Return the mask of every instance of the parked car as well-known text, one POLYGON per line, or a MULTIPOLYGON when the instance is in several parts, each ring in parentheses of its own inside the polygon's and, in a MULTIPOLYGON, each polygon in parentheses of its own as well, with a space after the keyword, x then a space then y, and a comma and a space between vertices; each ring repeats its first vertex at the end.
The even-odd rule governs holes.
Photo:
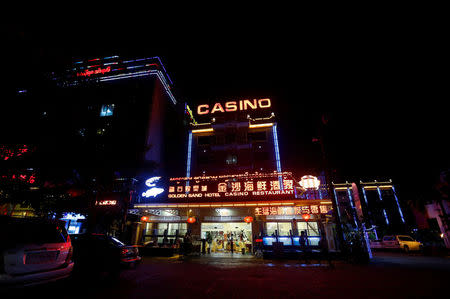
POLYGON ((143 244, 144 245, 139 245, 139 252, 144 256, 159 256, 170 257, 174 255, 175 253, 179 251, 179 245, 178 243, 174 244, 168 244, 161 246, 159 246, 157 242, 156 244, 154 241, 150 241, 143 244))
POLYGON ((369 242, 372 249, 395 249, 402 250, 405 252, 422 250, 423 244, 415 240, 411 237, 406 235, 390 235, 388 236, 384 236, 382 240, 377 240, 369 242))
POLYGON ((71 240, 65 228, 64 222, 60 221, 52 221, 36 218, 14 218, 6 217, 0 217, 0 285, 7 286, 22 286, 38 284, 65 278, 71 275, 74 264, 72 260, 72 249, 71 240))
POLYGON ((119 274, 122 269, 136 266, 141 260, 137 246, 127 246, 116 238, 102 234, 81 234, 79 235, 72 235, 72 242, 74 249, 73 253, 75 265, 75 270, 76 274, 85 273, 94 274, 107 273, 108 275, 115 276, 119 274))

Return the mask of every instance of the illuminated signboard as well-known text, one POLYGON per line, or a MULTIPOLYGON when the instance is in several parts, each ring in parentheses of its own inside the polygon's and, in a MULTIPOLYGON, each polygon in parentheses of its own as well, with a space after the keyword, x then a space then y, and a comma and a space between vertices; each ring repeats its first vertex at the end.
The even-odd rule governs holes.
POLYGON ((263 173, 232 175, 210 176, 203 176, 191 178, 171 178, 168 190, 168 199, 220 199, 243 198, 260 200, 269 197, 287 196, 292 198, 294 194, 294 180, 289 176, 287 172, 281 173, 276 172, 274 173, 263 173))
POLYGON ((271 101, 268 97, 264 99, 243 100, 235 101, 228 101, 223 104, 219 103, 215 103, 214 105, 204 104, 197 106, 197 114, 202 115, 218 113, 243 111, 270 108, 271 106, 271 101))
POLYGON ((311 189, 318 190, 320 185, 320 179, 319 181, 317 177, 311 175, 307 175, 302 177, 300 182, 299 183, 302 188, 307 189, 311 189))
POLYGON ((109 72, 111 71, 111 67, 107 66, 109 67, 103 68, 98 67, 100 68, 89 70, 91 69, 86 69, 85 71, 77 73, 77 77, 89 77, 92 75, 100 74, 104 74, 109 72))
POLYGON ((326 214, 332 209, 330 205, 304 205, 306 206, 283 207, 278 206, 270 207, 259 207, 255 208, 255 216, 274 215, 289 215, 289 216, 293 215, 314 214, 326 214))
POLYGON ((164 192, 164 189, 156 186, 156 183, 162 178, 160 177, 153 177, 146 180, 145 184, 147 187, 151 187, 149 189, 142 193, 142 196, 148 198, 148 197, 152 197, 154 198, 160 194, 164 192))
POLYGON ((96 200, 95 205, 100 206, 113 206, 117 205, 117 201, 115 200, 99 200, 101 201, 97 201, 96 200))

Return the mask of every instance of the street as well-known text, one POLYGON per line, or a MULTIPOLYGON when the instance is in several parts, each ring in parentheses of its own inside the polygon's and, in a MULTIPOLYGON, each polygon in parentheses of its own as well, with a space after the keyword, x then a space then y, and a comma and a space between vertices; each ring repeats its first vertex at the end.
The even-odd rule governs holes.
POLYGON ((112 282, 107 280, 91 281, 66 280, 39 286, 17 289, 8 293, 9 298, 39 297, 52 298, 301 298, 427 298, 436 296, 446 288, 450 275, 450 258, 426 257, 415 254, 376 252, 371 265, 351 265, 337 261, 333 269, 324 264, 302 264, 296 261, 272 260, 265 260, 237 255, 234 259, 227 256, 219 257, 193 257, 187 260, 181 260, 177 257, 171 258, 155 258, 145 257, 140 265, 135 269, 125 270, 117 281, 112 282))

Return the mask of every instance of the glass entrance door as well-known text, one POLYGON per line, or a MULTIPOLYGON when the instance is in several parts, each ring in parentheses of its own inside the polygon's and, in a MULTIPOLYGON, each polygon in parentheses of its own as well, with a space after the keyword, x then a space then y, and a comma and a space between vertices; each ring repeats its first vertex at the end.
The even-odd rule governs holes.
POLYGON ((252 227, 250 223, 201 223, 201 238, 206 240, 206 248, 212 253, 230 252, 232 251, 241 253, 244 248, 246 253, 251 252, 252 240, 252 227))

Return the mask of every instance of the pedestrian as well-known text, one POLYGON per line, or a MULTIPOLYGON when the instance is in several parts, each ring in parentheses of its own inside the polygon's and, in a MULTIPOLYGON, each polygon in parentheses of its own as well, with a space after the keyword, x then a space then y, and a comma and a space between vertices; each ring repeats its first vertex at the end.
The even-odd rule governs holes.
POLYGON ((300 248, 301 250, 300 257, 303 257, 305 264, 308 263, 309 263, 308 257, 309 257, 308 255, 307 236, 305 232, 306 231, 301 231, 301 234, 299 238, 300 248))
POLYGON ((186 257, 189 253, 191 253, 192 242, 191 237, 189 232, 186 232, 186 233, 183 239, 183 252, 186 257))

